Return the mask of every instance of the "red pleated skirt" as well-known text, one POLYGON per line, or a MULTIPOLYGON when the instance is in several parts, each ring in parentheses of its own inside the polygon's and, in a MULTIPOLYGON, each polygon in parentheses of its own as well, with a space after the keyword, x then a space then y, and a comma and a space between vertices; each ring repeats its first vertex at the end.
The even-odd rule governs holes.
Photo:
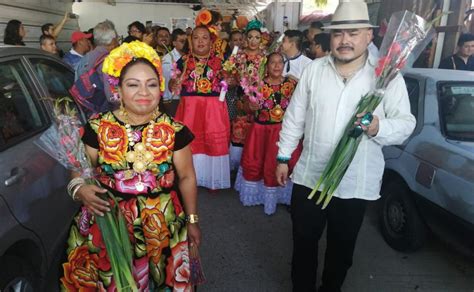
MULTIPOLYGON (((250 181, 259 181, 263 179, 265 187, 274 187, 279 186, 277 182, 275 172, 277 165, 276 159, 278 152, 278 148, 277 143, 279 139, 279 135, 282 125, 281 123, 275 124, 260 124, 254 122, 251 126, 247 135, 242 155, 241 163, 244 179, 250 181)), ((292 169, 301 155, 302 148, 301 143, 293 153, 289 165, 291 170, 292 169)))
POLYGON ((190 129, 195 136, 195 138, 191 144, 191 150, 193 154, 205 154, 209 156, 221 156, 229 154, 230 132, 230 123, 226 103, 219 101, 218 97, 211 96, 182 96, 175 116, 175 120, 182 122, 190 129))

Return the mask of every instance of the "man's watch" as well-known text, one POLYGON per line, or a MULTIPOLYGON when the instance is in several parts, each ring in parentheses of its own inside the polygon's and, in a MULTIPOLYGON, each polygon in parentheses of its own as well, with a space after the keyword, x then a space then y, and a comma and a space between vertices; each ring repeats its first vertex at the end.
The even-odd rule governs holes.
POLYGON ((186 221, 187 223, 191 223, 192 224, 197 223, 199 222, 199 218, 198 215, 194 214, 190 214, 186 216, 186 221))

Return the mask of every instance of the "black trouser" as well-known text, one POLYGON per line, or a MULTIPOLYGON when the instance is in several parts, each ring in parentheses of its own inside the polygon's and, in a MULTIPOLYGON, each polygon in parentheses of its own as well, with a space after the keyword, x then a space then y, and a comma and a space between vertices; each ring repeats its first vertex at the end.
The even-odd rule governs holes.
POLYGON ((311 189, 294 183, 291 204, 291 213, 293 229, 293 239, 292 278, 293 292, 315 292, 318 260, 318 243, 327 222, 327 244, 321 291, 340 291, 348 270, 352 264, 352 259, 356 241, 363 219, 366 207, 368 201, 359 199, 341 199, 334 197, 325 210, 321 209, 322 205, 316 205, 319 191, 311 201, 307 199, 311 189))

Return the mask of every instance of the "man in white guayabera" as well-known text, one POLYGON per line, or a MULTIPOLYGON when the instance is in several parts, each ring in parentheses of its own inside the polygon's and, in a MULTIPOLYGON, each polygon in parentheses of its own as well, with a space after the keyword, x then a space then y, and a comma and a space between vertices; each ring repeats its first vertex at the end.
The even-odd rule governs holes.
POLYGON ((366 3, 362 0, 340 0, 340 4, 334 14, 330 25, 324 28, 331 32, 331 55, 316 60, 309 64, 303 72, 283 121, 283 127, 280 133, 278 160, 276 174, 280 184, 284 185, 288 178, 288 160, 304 134, 303 152, 295 167, 292 177, 294 183, 291 205, 293 236, 292 278, 293 290, 299 292, 316 291, 316 281, 318 257, 318 243, 327 222, 327 246, 321 288, 317 291, 340 291, 347 273, 352 264, 353 254, 358 233, 362 224, 367 202, 378 199, 384 167, 382 147, 386 145, 401 144, 412 132, 416 123, 414 116, 410 112, 410 106, 407 92, 402 76, 397 76, 389 85, 382 103, 373 113, 373 119, 369 126, 363 128, 365 132, 355 156, 336 191, 332 200, 324 210, 312 200, 307 199, 320 176, 354 112, 361 97, 375 87, 375 78, 376 57, 368 53, 367 48, 372 39, 372 26, 369 21, 366 3))

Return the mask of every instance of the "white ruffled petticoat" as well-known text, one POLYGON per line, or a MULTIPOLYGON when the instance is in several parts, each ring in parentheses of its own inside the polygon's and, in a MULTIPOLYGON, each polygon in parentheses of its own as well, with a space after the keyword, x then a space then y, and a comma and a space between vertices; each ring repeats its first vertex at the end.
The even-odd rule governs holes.
POLYGON ((217 156, 210 156, 203 154, 193 154, 193 162, 196 173, 197 185, 213 190, 230 188, 230 176, 229 155, 217 156))
POLYGON ((248 181, 243 176, 241 166, 239 168, 234 187, 240 194, 240 200, 244 206, 264 205, 264 212, 268 215, 275 213, 277 204, 291 205, 291 198, 293 183, 289 180, 285 187, 268 187, 264 185, 263 180, 257 181, 248 181))

